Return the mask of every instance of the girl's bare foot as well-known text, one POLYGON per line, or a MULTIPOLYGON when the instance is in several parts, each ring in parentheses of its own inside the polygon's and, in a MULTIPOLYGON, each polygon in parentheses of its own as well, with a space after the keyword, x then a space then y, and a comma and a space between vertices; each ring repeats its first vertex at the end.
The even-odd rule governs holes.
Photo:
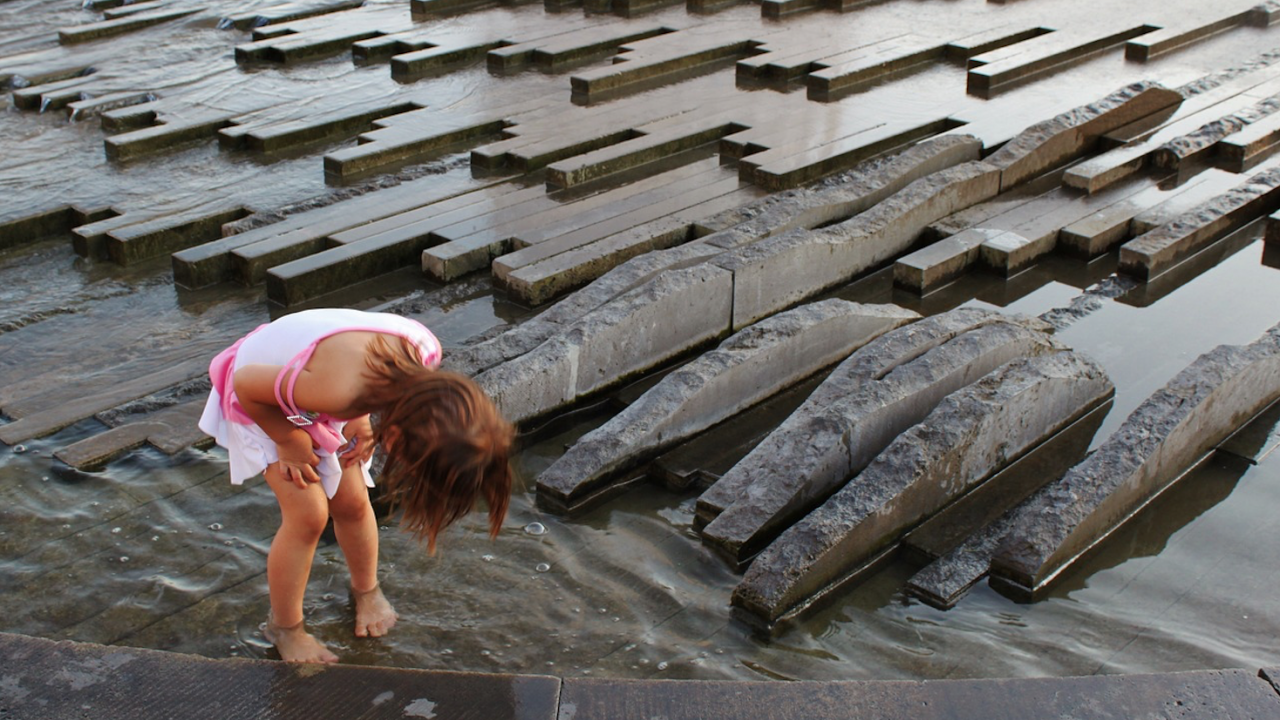
POLYGON ((275 646, 283 661, 309 663, 337 663, 339 658, 315 638, 304 630, 303 621, 288 627, 277 625, 270 613, 267 622, 263 629, 264 637, 275 646))
POLYGON ((392 606, 382 593, 380 585, 376 585, 367 591, 358 591, 353 586, 351 593, 355 603, 356 612, 355 633, 356 637, 381 637, 394 626, 398 617, 392 606))

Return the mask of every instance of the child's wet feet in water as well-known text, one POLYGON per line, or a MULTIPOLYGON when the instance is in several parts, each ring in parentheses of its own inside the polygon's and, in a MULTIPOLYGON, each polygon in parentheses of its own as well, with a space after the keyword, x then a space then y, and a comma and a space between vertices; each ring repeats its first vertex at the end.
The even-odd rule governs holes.
POLYGON ((393 608, 382 592, 379 584, 366 591, 359 591, 352 587, 351 592, 356 608, 355 636, 360 637, 380 637, 386 634, 395 624, 398 616, 393 608))
POLYGON ((340 659, 313 636, 306 632, 303 621, 288 627, 277 625, 270 614, 263 629, 264 637, 275 646, 282 660, 289 662, 318 663, 336 663, 340 659))

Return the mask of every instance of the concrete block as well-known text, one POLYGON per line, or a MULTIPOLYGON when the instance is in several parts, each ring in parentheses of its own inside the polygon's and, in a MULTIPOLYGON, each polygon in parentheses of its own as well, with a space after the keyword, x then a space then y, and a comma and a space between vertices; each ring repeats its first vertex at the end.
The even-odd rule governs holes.
POLYGON ((1239 131, 1222 139, 1216 146, 1216 153, 1221 166, 1233 172, 1243 172, 1275 152, 1280 145, 1280 113, 1272 113, 1253 122, 1239 131))
MULTIPOLYGON (((1023 318, 1014 318, 974 308, 961 308, 932 316, 890 332, 867 345, 835 368, 793 415, 797 422, 807 415, 819 414, 833 402, 857 392, 859 387, 882 377, 899 365, 910 361, 966 332, 995 323, 1019 322, 1038 332, 1047 332, 1051 329, 1047 324, 1023 318)), ((705 525, 736 500, 750 483, 749 473, 726 473, 697 499, 695 524, 705 525)), ((762 443, 758 451, 766 458, 781 451, 762 443)), ((789 419, 780 426, 780 431, 792 425, 789 419)))
POLYGON ((1113 25, 1101 30, 1091 30, 1083 32, 1060 31, 1035 38, 1004 49, 1013 51, 1005 54, 1000 50, 971 58, 967 81, 967 93, 988 98, 1001 91, 1042 75, 1085 60, 1102 50, 1120 45, 1126 41, 1158 29, 1149 25, 1136 25, 1117 29, 1113 25))
POLYGON ((896 543, 902 534, 981 484, 1005 465, 1066 426, 1115 392, 1102 367, 1075 353, 1068 351, 1012 361, 943 399, 925 419, 897 437, 867 467, 822 504, 785 532, 755 559, 731 598, 734 606, 771 625, 785 616, 792 616, 842 585, 842 581, 887 547, 896 543))
POLYGON ((173 454, 191 446, 213 442, 196 426, 206 401, 202 398, 149 414, 144 420, 126 423, 107 431, 73 443, 56 451, 55 457, 74 468, 83 469, 98 467, 128 451, 148 443, 168 454, 173 454))
POLYGON ((219 129, 227 127, 238 113, 214 112, 204 112, 182 119, 176 119, 154 126, 110 136, 104 140, 106 156, 113 161, 122 162, 165 151, 181 145, 215 138, 219 129))
POLYGON ((910 250, 924 229, 931 223, 958 210, 994 196, 998 193, 999 170, 978 161, 943 170, 914 182, 866 212, 847 221, 816 231, 794 230, 726 254, 715 264, 734 272, 734 328, 744 326, 828 288, 849 281, 860 274, 910 250))
POLYGON ((570 78, 573 96, 596 98, 619 94, 662 78, 693 70, 711 63, 733 60, 747 55, 758 42, 733 31, 710 34, 675 32, 628 44, 635 54, 628 54, 628 61, 584 71, 570 78))
POLYGON ((759 191, 749 187, 743 187, 622 232, 616 233, 514 270, 505 279, 508 295, 530 306, 541 305, 558 295, 592 281, 618 265, 636 256, 688 242, 694 235, 696 223, 711 214, 729 207, 737 207, 759 196, 759 191))
POLYGON ((1053 251, 1057 242, 1057 232, 1051 233, 1038 237, 1025 237, 1014 232, 1006 232, 982 242, 979 248, 979 253, 982 264, 1007 278, 1015 275, 1033 264, 1041 257, 1053 251))
POLYGON ((1146 281, 1151 280, 1228 233, 1273 210, 1280 202, 1280 170, 1272 170, 1251 177, 1248 182, 1179 216, 1174 220, 1123 245, 1120 254, 1120 270, 1146 281))
POLYGON ((1016 323, 998 323, 967 332, 897 367, 814 413, 799 411, 720 481, 743 488, 735 500, 702 529, 703 540, 735 564, 742 563, 761 550, 785 528, 841 487, 852 475, 862 470, 899 434, 919 422, 945 397, 1011 360, 1048 353, 1059 348, 1044 334, 1016 323), (745 483, 729 477, 739 473, 746 477, 745 483))
POLYGON ((1144 81, 1127 86, 1094 103, 1079 107, 1029 128, 984 160, 1002 171, 1000 190, 1003 191, 1092 150, 1100 136, 1114 129, 1182 102, 1182 95, 1152 82, 1144 81))
POLYGON ((1157 57, 1208 39, 1216 35, 1245 25, 1253 14, 1252 10, 1234 11, 1224 15, 1220 11, 1213 16, 1205 18, 1196 18, 1154 31, 1136 39, 1128 41, 1125 46, 1125 58, 1132 61, 1147 62, 1157 57))
POLYGON ((1003 231, 980 228, 972 228, 933 243, 898 260, 893 267, 895 285, 923 295, 944 286, 967 272, 979 259, 980 248, 986 241, 1005 234, 1003 231))
POLYGON ((840 300, 825 300, 778 314, 734 334, 718 347, 665 376, 656 385, 603 426, 584 436, 537 479, 539 504, 563 511, 574 511, 614 475, 655 454, 741 412, 842 358, 876 337, 920 316, 893 306, 859 305, 840 300))
POLYGON ((669 272, 596 308, 531 352, 481 373, 477 379, 510 421, 521 422, 546 413, 654 367, 700 345, 729 333, 733 275, 721 269, 703 265, 669 272))
POLYGON ((160 215, 152 219, 109 230, 105 233, 105 250, 111 260, 121 265, 127 265, 219 238, 223 224, 245 217, 250 212, 238 204, 221 201, 216 202, 171 214, 160 215))
POLYGON ((965 162, 977 160, 982 149, 981 142, 971 136, 955 135, 928 139, 892 156, 868 162, 819 183, 772 194, 740 209, 721 213, 699 224, 714 233, 748 222, 760 227, 758 239, 799 227, 811 228, 845 219, 864 211, 922 177, 965 162))
POLYGON ((902 538, 901 547, 905 554, 929 564, 910 578, 905 586, 906 592, 939 609, 952 608, 970 588, 987 575, 992 555, 1007 531, 1019 505, 1048 481, 1059 477, 1085 457, 1092 441, 1114 402, 1106 401, 1002 470, 979 487, 918 526, 902 538))
POLYGON ((78 44, 123 34, 191 15, 199 11, 199 8, 179 8, 135 14, 120 18, 81 25, 61 28, 57 31, 59 42, 64 45, 78 44))
POLYGON ((1200 357, 1139 406, 1089 458, 1028 500, 991 562, 991 585, 1018 598, 1036 597, 1069 566, 1204 457, 1215 446, 1280 396, 1280 325, 1249 346, 1221 346, 1200 357))
POLYGON ((1280 98, 1270 98, 1257 104, 1218 118, 1186 134, 1173 139, 1160 146, 1151 156, 1152 163, 1161 170, 1176 171, 1184 167, 1195 167, 1206 162, 1218 152, 1218 143, 1236 134, 1253 123, 1272 115, 1280 108, 1280 98))

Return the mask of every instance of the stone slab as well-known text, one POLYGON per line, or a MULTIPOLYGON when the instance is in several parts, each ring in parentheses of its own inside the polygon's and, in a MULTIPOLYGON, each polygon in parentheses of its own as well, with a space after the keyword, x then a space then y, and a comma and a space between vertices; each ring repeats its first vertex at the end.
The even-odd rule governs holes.
POLYGON ((1214 16, 1203 18, 1194 18, 1169 27, 1164 27, 1141 37, 1127 42, 1125 46, 1125 59, 1133 61, 1148 62, 1158 57, 1208 39, 1218 34, 1232 30, 1245 25, 1253 14, 1251 10, 1241 11, 1233 11, 1227 14, 1218 13, 1214 16))
POLYGON ((1094 147, 1102 135, 1137 119, 1165 110, 1182 102, 1182 95, 1152 82, 1138 82, 1125 87, 1094 103, 1079 107, 1028 128, 987 158, 986 162, 1002 169, 1001 192, 1080 156, 1094 147))
POLYGON ((940 288, 966 273, 978 261, 981 245, 990 239, 1002 235, 1005 231, 976 228, 971 228, 933 243, 896 261, 893 268, 895 286, 907 289, 923 295, 940 288))
POLYGON ((644 135, 546 166, 547 184, 552 187, 568 188, 624 171, 716 141, 742 127, 723 116, 690 117, 686 125, 676 129, 644 135))
POLYGON ((744 187, 630 229, 604 237, 584 246, 563 252, 515 270, 505 277, 508 294, 520 302, 533 306, 542 305, 557 296, 594 280, 620 264, 636 256, 673 247, 692 240, 696 234, 695 226, 699 221, 724 209, 739 207, 760 196, 759 192, 749 187, 744 187))
POLYGON ((1201 356, 1166 385, 1142 403, 1090 457, 1031 498, 991 561, 991 585, 1001 591, 1019 597, 1034 597, 1044 591, 1061 572, 1198 462, 1208 451, 1280 397, 1280 326, 1274 327, 1249 346, 1221 346, 1201 356))
POLYGON ((364 0, 328 0, 323 2, 288 2, 226 17, 220 21, 219 27, 225 29, 233 28, 244 31, 257 29, 265 26, 314 17, 339 11, 358 8, 364 4, 364 0))
POLYGON ((1083 61, 1096 53, 1158 29, 1149 25, 1135 25, 1123 28, 1109 27, 1091 32, 1073 32, 1064 30, 1031 39, 1005 49, 1018 49, 1011 57, 999 58, 1000 50, 971 58, 967 81, 967 92, 982 97, 990 97, 1008 88, 1068 65, 1083 61))
POLYGON ((91 713, 98 716, 151 720, 180 717, 192 720, 262 717, 334 719, 359 717, 371 720, 413 717, 453 720, 480 715, 495 720, 555 720, 561 681, 555 677, 524 675, 496 675, 340 665, 322 666, 259 660, 210 660, 196 656, 120 646, 108 646, 49 640, 5 633, 0 638, 5 659, 0 704, 27 720, 55 720, 91 713))
POLYGON ((1145 209, 1133 217, 1129 227, 1129 235, 1140 236, 1172 221, 1202 204, 1227 193, 1233 188, 1242 184, 1239 176, 1215 169, 1209 168, 1182 184, 1170 190, 1162 201, 1145 209))
POLYGON ((657 79, 693 70, 711 63, 733 60, 745 56, 758 42, 740 32, 700 35, 696 33, 676 32, 629 44, 635 52, 627 61, 580 72, 570 77, 572 94, 589 98, 621 93, 657 79), (659 48, 651 53, 647 51, 651 43, 659 48))
POLYGON ((168 454, 173 454, 185 448, 205 442, 213 442, 196 426, 205 405, 205 399, 201 398, 152 413, 144 420, 124 424, 59 449, 53 454, 57 459, 72 467, 83 470, 99 467, 124 453, 148 443, 168 454))
POLYGON ((1280 447, 1280 402, 1266 409, 1238 431, 1218 445, 1217 449, 1253 464, 1259 463, 1278 447, 1280 447))
POLYGON ((437 179, 428 177, 343 200, 322 207, 293 214, 276 223, 253 229, 175 253, 172 258, 175 283, 188 288, 200 288, 234 278, 235 269, 230 254, 232 250, 292 233, 309 238, 321 238, 445 199, 454 193, 439 191, 437 179))
POLYGON ((475 218, 433 230, 431 236, 437 244, 422 251, 421 266, 424 273, 438 281, 448 282, 469 273, 487 268, 493 259, 511 251, 513 236, 524 224, 524 217, 560 207, 560 203, 545 195, 475 218))
POLYGON ((1076 257, 1091 259, 1109 251, 1131 237, 1131 222, 1143 213, 1154 208, 1203 181, 1205 177, 1196 177, 1181 185, 1173 188, 1165 188, 1163 184, 1146 188, 1133 195, 1122 199, 1090 215, 1064 226, 1059 235, 1059 248, 1076 257))
POLYGON ((924 419, 945 397, 1014 359, 1044 354, 1057 349, 1048 336, 1019 324, 1001 323, 975 329, 934 348, 813 413, 803 407, 793 423, 790 419, 720 481, 742 488, 735 499, 701 531, 704 542, 737 565, 764 549, 776 536, 839 489, 852 476, 868 465, 896 436, 924 419), (729 475, 742 475, 745 480, 734 480, 729 475))
POLYGON ((68 233, 74 227, 81 224, 82 219, 72 206, 64 205, 14 218, 0 221, 0 250, 12 248, 54 235, 68 233))
POLYGON ((921 65, 940 61, 944 58, 946 46, 934 40, 916 44, 904 43, 890 52, 830 65, 809 73, 806 79, 809 98, 819 100, 830 99, 836 94, 921 65))
POLYGON ((987 574, 991 557, 1018 505, 1048 481, 1059 477, 1085 457, 1095 435, 1114 403, 1107 401, 1020 458, 976 489, 905 535, 901 541, 904 553, 926 566, 908 580, 904 588, 908 593, 941 610, 953 607, 968 590, 987 574))
POLYGON ((120 18, 81 25, 61 28, 57 31, 59 42, 64 45, 79 44, 127 33, 191 15, 199 11, 199 8, 178 8, 135 14, 120 18))
POLYGON ((956 211, 997 195, 1000 170, 980 162, 971 162, 949 168, 920 179, 858 216, 817 231, 793 230, 731 252, 715 262, 734 273, 733 327, 741 327, 830 287, 847 281, 910 250, 929 224, 956 211))
POLYGON ((1275 152, 1280 141, 1280 113, 1273 113, 1257 120, 1237 132, 1222 139, 1215 147, 1219 165, 1232 172, 1243 172, 1275 152))
POLYGON ((932 136, 955 125, 946 118, 937 118, 916 124, 895 124, 881 126, 841 138, 817 147, 806 147, 799 151, 786 147, 768 150, 747 156, 740 161, 740 171, 743 178, 771 191, 788 189, 850 167, 875 156, 932 136))
POLYGON ((216 136, 217 131, 231 124, 232 119, 240 113, 212 112, 198 113, 182 119, 174 119, 157 125, 107 137, 104 141, 106 155, 111 161, 121 162, 133 160, 144 156, 167 151, 184 144, 212 139, 216 136))
POLYGON ((412 132, 390 132, 398 128, 386 128, 361 134, 361 144, 329 153, 324 157, 325 179, 332 184, 338 184, 395 168, 406 163, 422 161, 456 144, 493 136, 501 132, 506 124, 501 116, 458 118, 429 108, 414 113, 431 113, 429 121, 413 128, 412 132))
POLYGON ((915 313, 892 306, 859 305, 840 300, 825 300, 776 315, 730 336, 718 347, 663 377, 656 385, 603 426, 585 435, 537 478, 540 505, 572 510, 618 473, 659 452, 741 412, 835 362, 881 334, 920 317, 915 313))
POLYGON ((409 102, 400 102, 371 108, 363 104, 358 106, 321 114, 315 117, 272 124, 250 130, 244 135, 243 144, 247 149, 259 152, 273 153, 299 145, 351 135, 367 130, 372 120, 421 108, 420 104, 409 102))
POLYGON ((107 255, 113 262, 125 266, 219 238, 222 225, 245 217, 250 212, 235 202, 217 201, 209 204, 172 214, 164 214, 145 221, 131 224, 107 231, 104 245, 107 255))
POLYGON ((390 60, 391 77, 399 79, 415 78, 451 66, 481 60, 491 50, 508 45, 509 41, 501 39, 454 44, 451 43, 395 55, 390 60))
POLYGON ((1176 219, 1124 244, 1120 253, 1120 270, 1148 282, 1166 271, 1178 263, 1234 230, 1272 211, 1280 202, 1280 168, 1253 176, 1244 184, 1181 215, 1176 219))
POLYGON ((919 423, 896 437, 869 465, 822 504, 782 534, 756 558, 733 594, 732 604, 770 626, 785 617, 795 617, 823 597, 843 589, 846 579, 906 532, 986 481, 1005 465, 1064 428, 1115 392, 1104 370, 1093 361, 1069 351, 1008 362, 977 381, 947 396, 919 423))
POLYGON ((508 419, 519 423, 546 413, 625 380, 729 332, 733 276, 720 268, 703 265, 661 274, 651 282, 635 288, 602 305, 528 353, 484 372, 476 378, 508 419))
POLYGON ((529 64, 548 72, 556 72, 568 65, 613 52, 623 45, 675 31, 668 26, 654 23, 613 23, 606 25, 580 29, 541 40, 510 46, 492 51, 488 55, 489 68, 505 71, 511 71, 529 64))

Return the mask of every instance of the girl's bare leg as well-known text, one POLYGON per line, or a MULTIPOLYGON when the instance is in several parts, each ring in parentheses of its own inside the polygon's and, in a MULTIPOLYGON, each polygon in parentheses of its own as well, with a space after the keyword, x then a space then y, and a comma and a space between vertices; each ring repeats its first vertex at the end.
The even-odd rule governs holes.
POLYGON ((379 543, 377 522, 360 467, 353 465, 344 469, 337 492, 329 502, 329 510, 334 520, 335 533, 347 563, 351 577, 351 587, 356 609, 355 635, 359 637, 380 637, 393 627, 397 619, 395 611, 378 586, 377 575, 379 543))
POLYGON ((338 657, 303 629, 303 600, 315 550, 330 515, 322 487, 317 483, 302 490, 281 475, 277 465, 272 465, 264 473, 268 484, 276 495, 282 514, 281 524, 272 542, 268 557, 268 577, 271 611, 264 635, 275 645, 284 661, 327 663, 337 662, 338 657))

